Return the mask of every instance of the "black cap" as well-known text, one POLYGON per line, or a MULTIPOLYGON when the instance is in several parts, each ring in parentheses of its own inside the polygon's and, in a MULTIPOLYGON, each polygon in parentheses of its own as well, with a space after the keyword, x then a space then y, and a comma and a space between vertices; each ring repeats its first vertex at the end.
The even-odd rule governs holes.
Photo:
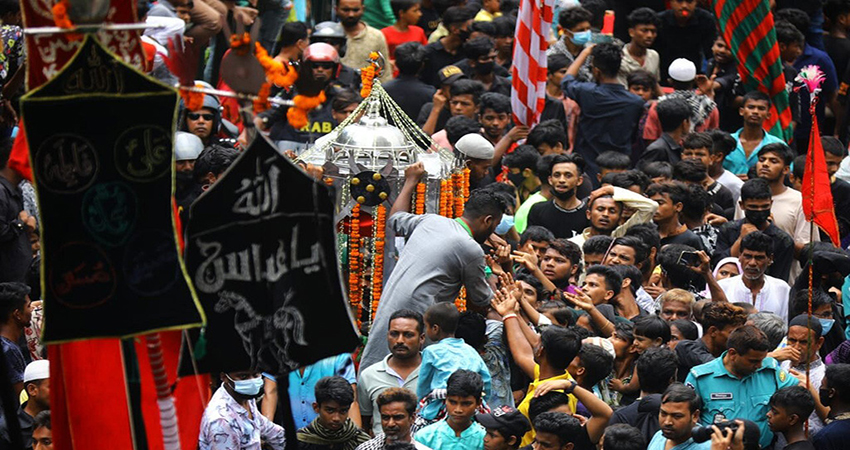
POLYGON ((519 411, 509 406, 501 406, 494 409, 488 414, 476 414, 476 421, 486 428, 498 430, 504 437, 515 436, 521 439, 531 428, 528 419, 519 411))
POLYGON ((439 70, 438 74, 441 84, 446 85, 450 85, 459 79, 466 77, 461 69, 454 65, 450 65, 444 67, 439 70))

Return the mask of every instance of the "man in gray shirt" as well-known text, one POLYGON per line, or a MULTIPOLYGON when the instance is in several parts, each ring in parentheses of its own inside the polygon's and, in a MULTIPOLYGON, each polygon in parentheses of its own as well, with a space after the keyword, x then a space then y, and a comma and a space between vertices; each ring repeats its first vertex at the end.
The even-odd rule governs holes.
POLYGON ((465 206, 463 216, 454 220, 434 214, 415 215, 409 213, 411 196, 424 172, 423 163, 416 163, 405 169, 405 182, 391 211, 388 223, 399 236, 408 236, 407 241, 388 280, 370 332, 370 336, 361 359, 360 371, 381 360, 390 352, 385 341, 389 317, 398 309, 410 309, 423 315, 429 306, 442 301, 455 301, 462 287, 466 287, 468 303, 481 307, 488 305, 493 294, 484 275, 484 254, 481 244, 492 234, 499 223, 505 208, 503 201, 491 192, 478 190, 472 192, 465 206))

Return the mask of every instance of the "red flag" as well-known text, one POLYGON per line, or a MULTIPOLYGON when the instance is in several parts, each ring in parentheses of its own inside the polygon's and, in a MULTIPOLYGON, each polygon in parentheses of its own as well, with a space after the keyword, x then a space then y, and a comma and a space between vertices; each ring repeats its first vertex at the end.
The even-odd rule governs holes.
POLYGON ((840 240, 828 173, 817 120, 812 120, 812 126, 808 151, 802 185, 803 209, 807 221, 813 222, 828 234, 834 245, 840 247, 840 240))
POLYGON ((547 57, 546 53, 548 32, 551 28, 554 0, 521 0, 515 34, 515 45, 513 53, 511 102, 513 113, 513 120, 516 125, 532 126, 537 123, 545 105, 545 94, 547 70, 547 57))

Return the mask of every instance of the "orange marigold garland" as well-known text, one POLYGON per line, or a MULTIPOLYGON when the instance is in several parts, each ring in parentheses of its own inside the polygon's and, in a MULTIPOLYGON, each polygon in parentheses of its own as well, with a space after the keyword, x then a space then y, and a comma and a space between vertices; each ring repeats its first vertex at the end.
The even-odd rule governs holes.
POLYGON ((453 180, 449 179, 451 180, 447 180, 446 199, 446 217, 455 218, 454 211, 454 185, 453 180))
POLYGON ((426 187, 427 187, 425 183, 419 182, 416 187, 415 206, 414 214, 420 215, 425 213, 425 207, 426 187))
MULTIPOLYGON (((69 4, 68 0, 61 0, 54 4, 51 10, 52 12, 54 23, 58 28, 69 29, 74 28, 74 24, 70 19, 68 15, 69 4)), ((82 39, 82 35, 75 33, 66 33, 65 36, 68 41, 76 41, 82 39)))
POLYGON ((231 35, 230 40, 230 47, 235 50, 242 54, 247 53, 251 40, 250 34, 246 32, 240 35, 235 33, 231 35))
POLYGON ((263 112, 271 108, 271 105, 269 101, 269 97, 271 92, 271 83, 267 81, 261 87, 257 98, 253 102, 254 112, 259 113, 263 112))
POLYGON ((358 329, 361 325, 362 307, 362 292, 360 288, 361 273, 362 269, 361 264, 360 235, 360 204, 355 204, 351 212, 350 222, 349 255, 349 300, 352 307, 356 307, 356 318, 358 329))
POLYGON ((292 127, 299 130, 308 124, 308 112, 326 101, 326 96, 323 90, 318 95, 314 97, 310 97, 302 95, 296 95, 293 99, 295 106, 289 108, 287 112, 287 119, 292 127))
POLYGON ((268 81, 280 87, 288 88, 294 84, 298 77, 297 70, 289 64, 278 61, 269 55, 259 42, 255 42, 255 54, 257 58, 264 70, 268 81))
POLYGON ((466 291, 465 287, 461 287, 461 289, 459 295, 455 301, 455 304, 457 308, 460 312, 464 312, 466 309, 466 291))
POLYGON ((447 202, 448 198, 449 182, 446 180, 442 180, 440 183, 439 206, 438 214, 442 216, 448 217, 448 204, 447 202))
POLYGON ((373 84, 374 78, 380 75, 381 69, 377 62, 380 56, 378 52, 371 52, 369 55, 369 65, 365 67, 361 68, 361 91, 360 93, 362 98, 366 98, 370 95, 373 84))
POLYGON ((463 191, 463 187, 462 174, 459 172, 452 174, 452 183, 453 185, 452 190, 454 194, 454 200, 453 205, 454 213, 455 217, 460 217, 463 213, 464 204, 463 191))
POLYGON ((374 244, 372 268, 373 266, 372 283, 372 294, 371 317, 375 317, 382 293, 384 252, 385 246, 386 216, 386 207, 382 204, 377 207, 375 215, 375 224, 373 244, 374 244))

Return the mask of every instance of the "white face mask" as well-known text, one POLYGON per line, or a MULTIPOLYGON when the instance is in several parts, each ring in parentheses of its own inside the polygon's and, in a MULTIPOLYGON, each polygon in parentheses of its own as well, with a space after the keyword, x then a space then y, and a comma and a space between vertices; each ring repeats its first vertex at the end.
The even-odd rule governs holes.
POLYGON ((228 375, 225 376, 233 383, 233 388, 236 393, 249 397, 257 396, 261 391, 264 385, 263 377, 258 377, 245 380, 234 380, 228 375))
POLYGON ((514 224, 514 216, 512 215, 503 214, 502 219, 498 226, 496 227, 495 232, 497 234, 502 235, 508 232, 514 224))

